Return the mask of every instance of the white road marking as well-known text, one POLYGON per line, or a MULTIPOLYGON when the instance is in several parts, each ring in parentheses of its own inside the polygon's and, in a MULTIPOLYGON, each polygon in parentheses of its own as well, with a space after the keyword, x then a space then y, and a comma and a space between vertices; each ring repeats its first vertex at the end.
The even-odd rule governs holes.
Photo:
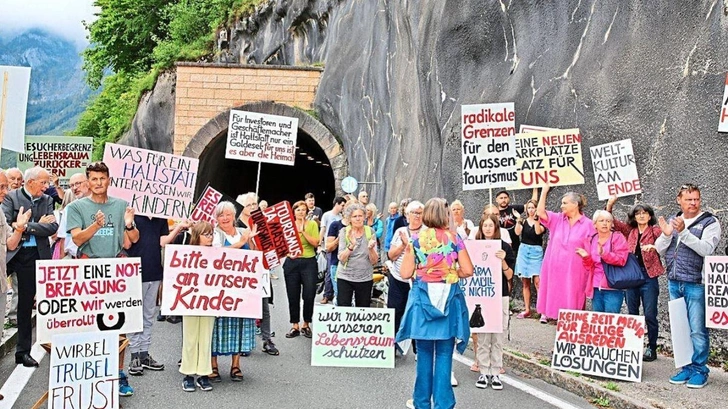
MULTIPOLYGON (((500 375, 500 379, 505 383, 531 395, 560 409, 583 409, 578 406, 576 406, 559 398, 506 375, 500 375)), ((473 365, 474 361, 457 353, 453 353, 453 359, 462 363, 469 367, 473 365)))
MULTIPOLYGON (((0 409, 8 409, 12 408, 28 382, 30 378, 37 368, 27 367, 18 364, 0 390, 0 394, 4 395, 4 399, 0 401, 0 409)), ((31 349, 31 356, 40 363, 46 357, 46 352, 39 343, 35 343, 31 349)))

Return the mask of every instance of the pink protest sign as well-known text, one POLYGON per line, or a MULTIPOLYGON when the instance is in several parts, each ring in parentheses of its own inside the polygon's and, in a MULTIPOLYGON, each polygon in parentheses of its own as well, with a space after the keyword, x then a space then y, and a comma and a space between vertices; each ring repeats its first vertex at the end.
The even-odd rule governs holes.
POLYGON ((500 240, 465 240, 465 246, 474 266, 474 275, 467 278, 461 278, 459 284, 464 292, 470 319, 471 333, 503 333, 502 280, 501 260, 495 256, 496 251, 501 249, 500 240))
POLYGON ((197 159, 127 146, 107 143, 104 154, 104 161, 109 168, 111 180, 108 191, 109 196, 125 199, 135 210, 136 214, 162 218, 183 219, 188 219, 194 198, 194 192, 199 161, 197 159))
POLYGON ((706 302, 706 326, 710 328, 728 329, 728 256, 710 256, 705 258, 706 283, 705 288, 706 292, 705 296, 706 302))
POLYGON ((163 315, 181 315, 254 318, 262 318, 262 299, 264 295, 263 275, 265 272, 260 251, 243 250, 239 249, 181 245, 166 245, 165 250, 165 263, 161 311, 163 315))

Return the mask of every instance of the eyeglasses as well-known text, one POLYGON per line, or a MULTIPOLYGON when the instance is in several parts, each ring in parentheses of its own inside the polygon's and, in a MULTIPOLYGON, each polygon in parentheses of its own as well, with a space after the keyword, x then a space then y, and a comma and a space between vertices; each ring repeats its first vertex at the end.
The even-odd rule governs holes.
POLYGON ((421 217, 423 214, 423 212, 415 212, 413 211, 408 214, 416 216, 421 217))
POLYGON ((201 236, 210 238, 214 236, 213 232, 209 232, 207 233, 203 233, 201 236))
POLYGON ((69 187, 72 188, 79 187, 85 182, 77 182, 69 184, 69 187))

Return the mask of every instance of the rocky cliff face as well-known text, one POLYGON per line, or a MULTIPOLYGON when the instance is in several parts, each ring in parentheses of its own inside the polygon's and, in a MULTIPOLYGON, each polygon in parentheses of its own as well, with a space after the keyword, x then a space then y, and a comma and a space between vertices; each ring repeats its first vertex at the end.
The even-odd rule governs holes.
MULTIPOLYGON (((728 1, 700 0, 688 4, 677 1, 572 0, 559 2, 496 0, 381 0, 376 2, 359 0, 271 0, 254 16, 231 28, 229 52, 224 58, 245 63, 300 64, 322 62, 326 65, 314 105, 322 121, 344 142, 351 174, 361 180, 381 182, 371 193, 379 204, 406 196, 425 199, 437 195, 462 199, 470 216, 476 218, 487 199, 487 192, 461 192, 460 111, 461 104, 515 101, 517 123, 564 128, 579 127, 583 133, 583 147, 631 137, 645 193, 637 199, 654 204, 661 215, 674 213, 676 188, 687 181, 699 184, 703 191, 703 206, 718 215, 727 230, 725 198, 728 194, 723 168, 728 150, 728 136, 716 132, 728 61, 728 1)), ((586 185, 575 187, 592 199, 588 211, 599 208, 589 156, 585 154, 586 185)), ((617 215, 622 217, 634 199, 626 198, 619 203, 617 215)), ((556 209, 556 198, 567 189, 559 188, 552 194, 551 207, 556 209)), ((530 193, 516 192, 517 201, 524 201, 530 193)), ((666 303, 660 309, 666 318, 666 303)))

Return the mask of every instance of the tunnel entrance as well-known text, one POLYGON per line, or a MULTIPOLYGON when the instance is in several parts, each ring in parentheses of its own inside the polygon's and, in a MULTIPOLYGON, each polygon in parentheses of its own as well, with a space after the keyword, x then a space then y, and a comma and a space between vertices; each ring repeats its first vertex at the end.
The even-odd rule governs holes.
MULTIPOLYGON (((298 200, 303 200, 305 194, 309 192, 315 194, 317 206, 325 210, 330 209, 334 198, 340 189, 340 182, 347 174, 347 165, 344 150, 327 128, 311 116, 304 112, 286 105, 269 102, 242 105, 233 109, 299 118, 295 165, 291 166, 263 163, 261 167, 259 197, 271 204, 286 200, 292 204, 298 200)), ((258 162, 225 159, 225 152, 229 110, 211 120, 192 138, 183 155, 200 158, 196 190, 197 197, 208 183, 214 188, 234 198, 239 194, 255 190, 258 162)))

